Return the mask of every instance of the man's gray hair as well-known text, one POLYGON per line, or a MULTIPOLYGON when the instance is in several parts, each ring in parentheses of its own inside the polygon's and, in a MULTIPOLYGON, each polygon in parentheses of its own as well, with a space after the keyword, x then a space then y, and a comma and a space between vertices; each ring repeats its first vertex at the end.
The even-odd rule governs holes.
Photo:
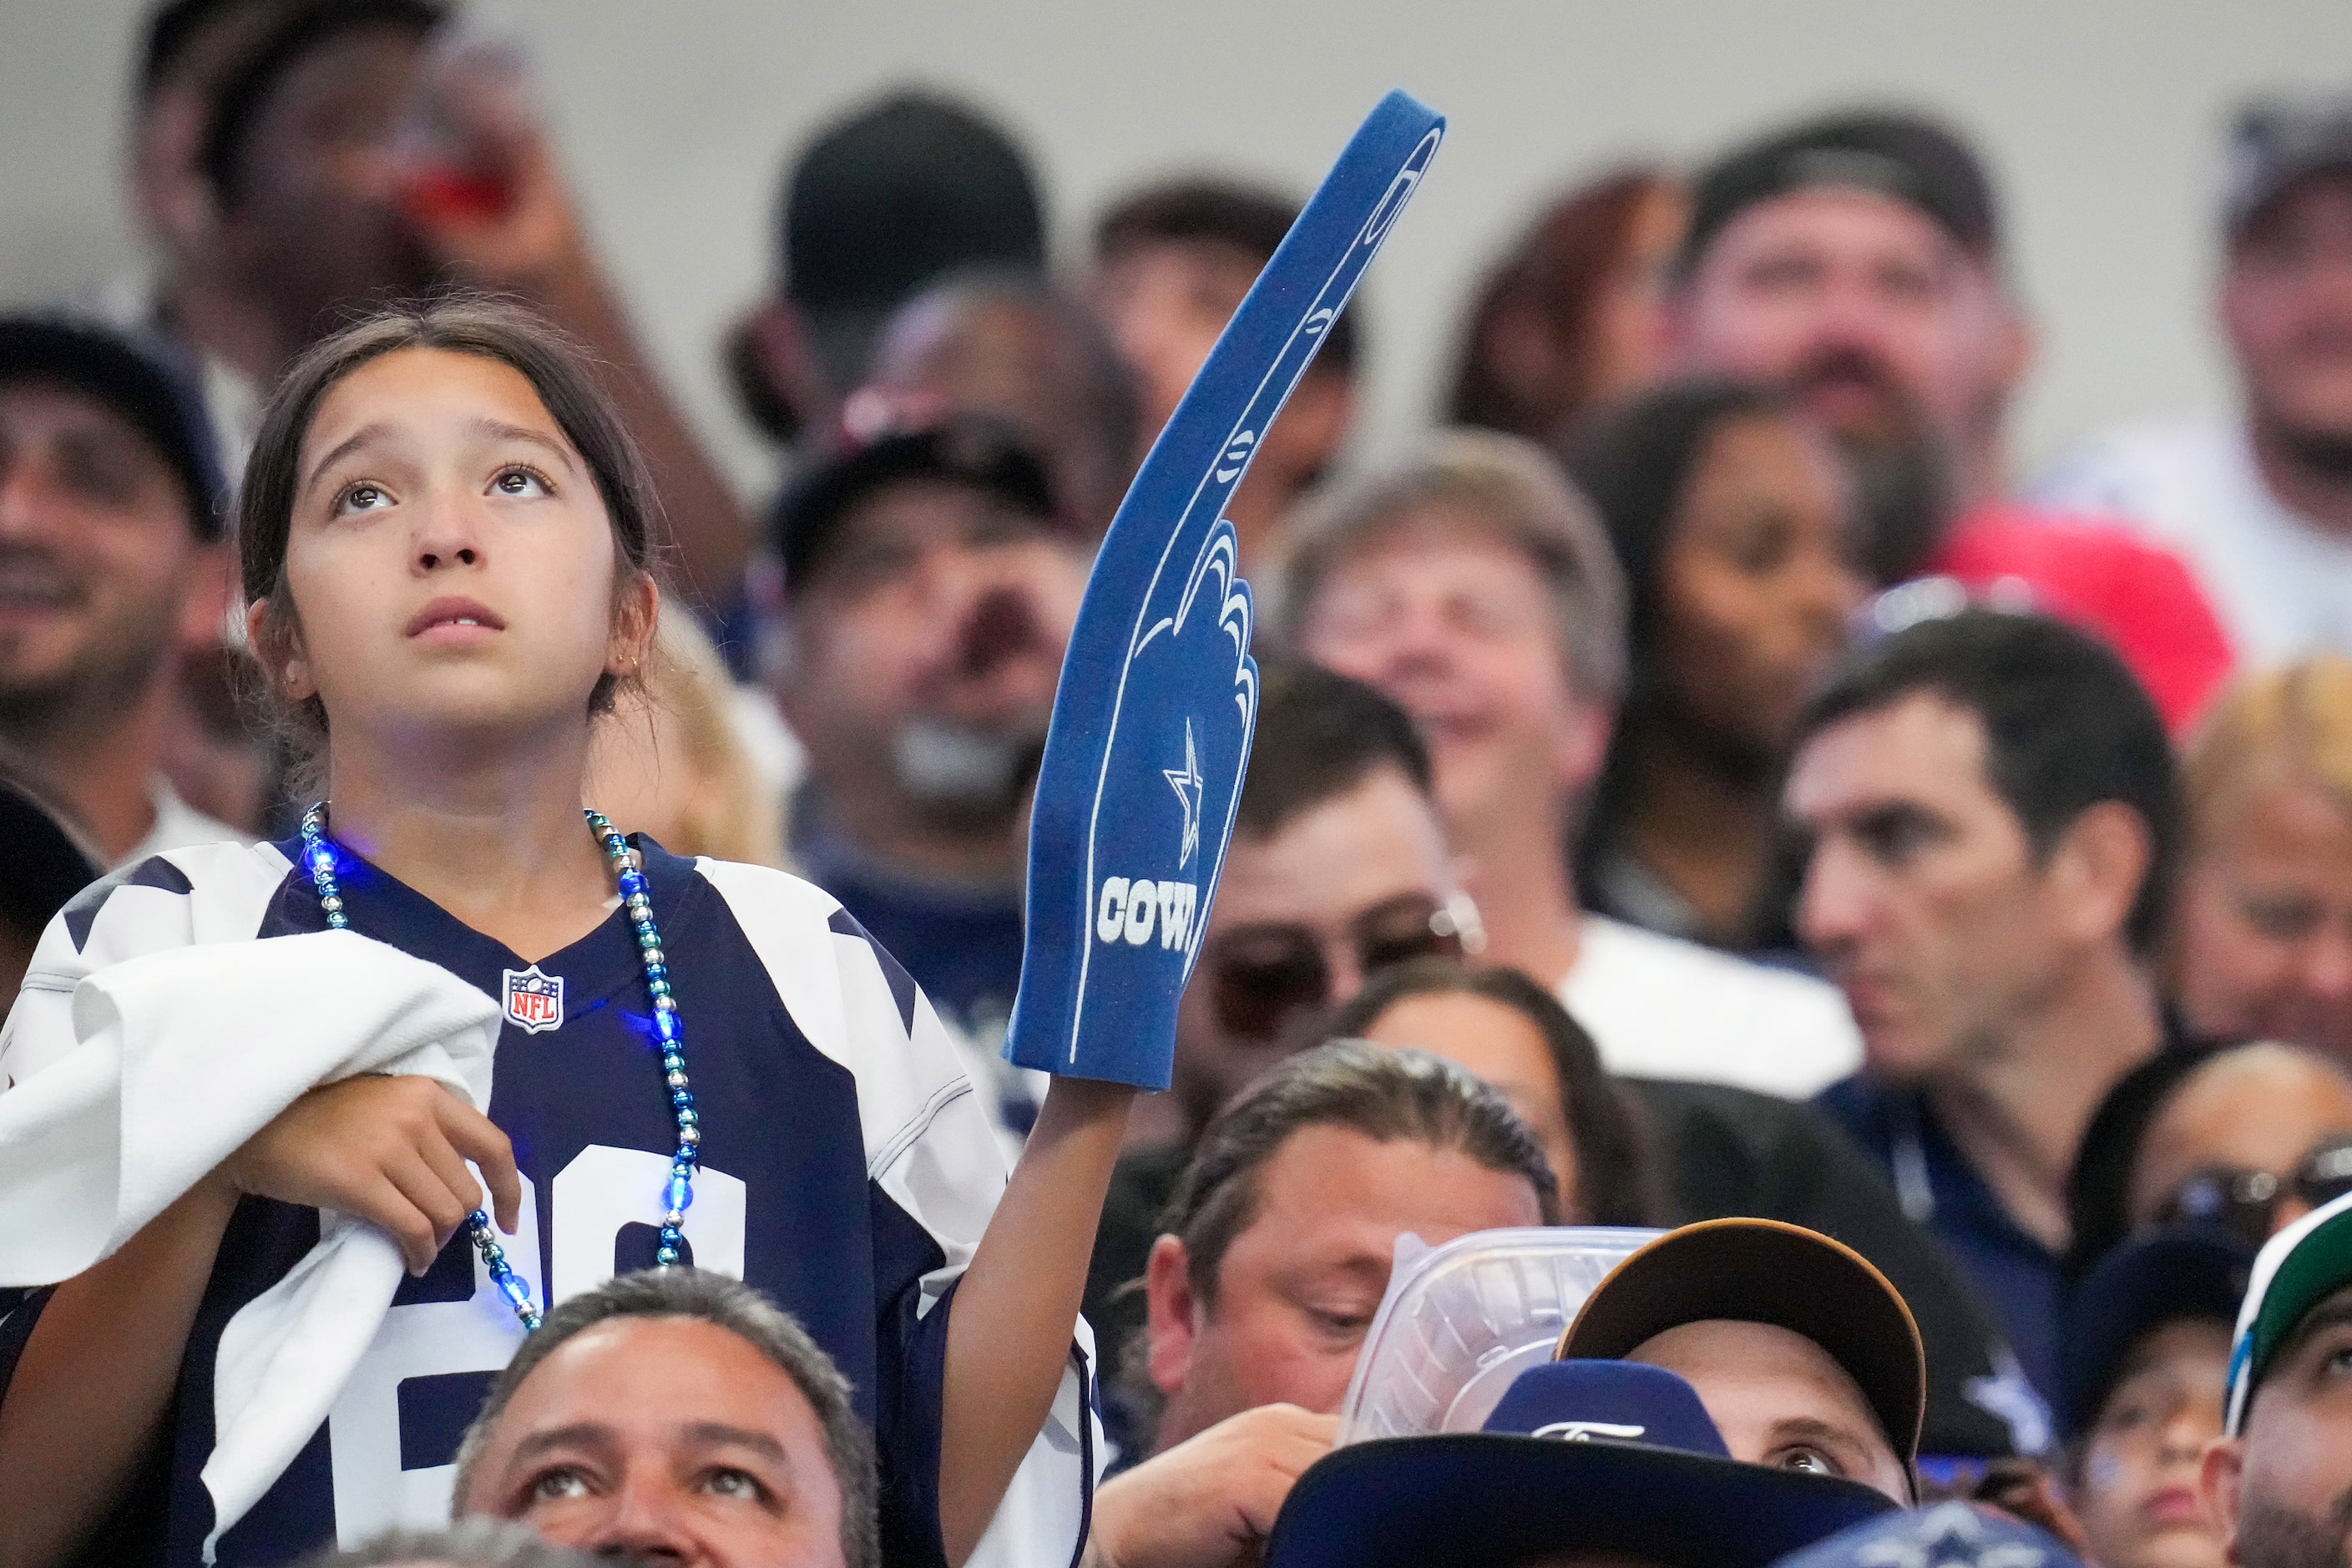
POLYGON ((1622 697, 1627 660, 1627 592, 1622 567, 1593 509, 1550 453, 1525 438, 1486 430, 1453 428, 1436 432, 1408 462, 1340 485, 1306 503, 1297 518, 1277 591, 1283 633, 1296 645, 1316 598, 1335 569, 1392 528, 1445 512, 1465 516, 1528 558, 1551 595, 1558 637, 1571 685, 1582 694, 1613 705, 1622 697))
POLYGON ((524 1526, 493 1519, 472 1519, 438 1530, 394 1530, 376 1536, 350 1550, 327 1550, 301 1560, 297 1568, 593 1568, 596 1560, 584 1553, 551 1544, 524 1526))
POLYGON ((564 1301, 546 1316, 499 1377, 459 1447, 454 1498, 457 1510, 467 1507, 489 1436, 519 1387, 543 1361, 572 1336, 600 1323, 620 1318, 688 1318, 723 1328, 751 1344, 788 1376, 815 1413, 842 1500, 841 1543, 845 1568, 879 1568, 877 1480, 872 1437, 852 1404, 850 1384, 828 1355, 794 1320, 751 1286, 724 1276, 689 1267, 625 1274, 564 1301))

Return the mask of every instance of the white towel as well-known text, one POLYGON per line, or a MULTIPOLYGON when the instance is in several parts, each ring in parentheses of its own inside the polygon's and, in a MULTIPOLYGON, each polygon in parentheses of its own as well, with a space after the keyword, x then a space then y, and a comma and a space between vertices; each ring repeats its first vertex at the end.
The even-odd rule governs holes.
MULTIPOLYGON (((109 1256, 310 1088, 364 1073, 429 1075, 479 1110, 488 1103, 499 1010, 485 994, 444 969, 351 931, 326 932, 165 951, 113 964, 79 981, 70 1009, 73 1044, 0 1100, 0 1285, 43 1285, 73 1277, 109 1256)), ((278 1284, 241 1310, 225 1328, 215 1373, 215 1448, 202 1471, 216 1516, 205 1554, 276 1480, 317 1428, 378 1329, 403 1273, 398 1248, 385 1233, 352 1216, 323 1212, 320 1244, 278 1284)))

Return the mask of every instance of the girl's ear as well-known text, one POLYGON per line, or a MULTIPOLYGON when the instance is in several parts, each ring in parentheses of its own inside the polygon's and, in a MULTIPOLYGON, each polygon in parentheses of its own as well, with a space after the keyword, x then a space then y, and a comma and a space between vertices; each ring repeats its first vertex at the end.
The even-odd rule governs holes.
POLYGON ((660 592, 650 574, 637 570, 622 591, 608 647, 607 673, 623 680, 641 673, 655 639, 660 611, 660 592))
POLYGON ((265 676, 284 700, 300 704, 317 694, 317 688, 308 671, 297 626, 280 623, 272 614, 268 599, 248 604, 245 616, 247 645, 265 676))

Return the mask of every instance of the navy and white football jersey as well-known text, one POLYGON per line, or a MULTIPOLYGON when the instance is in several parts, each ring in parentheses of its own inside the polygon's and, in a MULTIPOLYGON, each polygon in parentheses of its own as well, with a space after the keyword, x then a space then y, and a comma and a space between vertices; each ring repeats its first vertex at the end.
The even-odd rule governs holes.
MULTIPOLYGON (((780 872, 724 862, 684 860, 638 839, 680 1012, 705 1140, 687 1232, 697 1265, 744 1278, 793 1313, 841 1365, 878 1441, 886 1558, 896 1564, 940 1562, 936 1496, 945 1345, 951 1294, 1004 1184, 1003 1156, 944 1029, 908 974, 824 892, 780 872)), ((389 876, 348 856, 341 889, 352 929, 446 968, 504 1007, 488 1115, 510 1137, 526 1201, 507 1256, 541 1303, 557 1303, 620 1272, 651 1266, 673 1130, 635 940, 621 910, 566 949, 530 964, 389 876)), ((374 1341, 294 1464, 217 1543, 222 1564, 277 1564, 324 1542, 446 1518, 457 1440, 522 1334, 460 1231, 424 1277, 404 1279, 374 1341)), ((93 885, 46 932, 0 1044, 0 1086, 47 1067, 78 980, 113 963, 170 948, 217 942, 228 965, 241 942, 325 929, 317 896, 289 844, 175 850, 93 885)), ((285 1276, 320 1239, 318 1210, 247 1196, 231 1221, 190 1337, 160 1455, 107 1550, 109 1561, 195 1564, 214 1518, 199 1472, 214 1446, 214 1365, 230 1317, 285 1276)), ((1085 1510, 1092 1421, 1085 1352, 1076 1345, 1061 1397, 982 1554, 1010 1562, 1069 1562, 1085 1510)), ((0 1320, 0 1386, 47 1299, 35 1290, 0 1320)))

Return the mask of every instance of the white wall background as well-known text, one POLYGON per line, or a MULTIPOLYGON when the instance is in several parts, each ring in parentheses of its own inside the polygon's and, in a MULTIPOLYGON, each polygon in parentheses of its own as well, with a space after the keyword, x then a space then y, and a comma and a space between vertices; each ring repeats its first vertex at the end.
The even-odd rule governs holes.
MULTIPOLYGON (((1223 167, 1305 187, 1381 89, 1403 85, 1453 117, 1449 143, 1366 285, 1375 386, 1365 441, 1395 442, 1427 420, 1467 286, 1538 198, 1626 153, 1690 158, 1789 113, 1857 99, 1909 100, 1951 114, 1979 135, 2005 192, 2020 286, 2041 328, 2042 356, 2016 428, 2021 458, 2035 461, 2095 425, 2136 414, 2226 406, 2231 392, 2206 310, 2221 134, 2238 95, 2268 85, 2352 84, 2352 5, 2343 0, 1181 0, 1177 3, 981 0, 487 0, 529 43, 541 94, 609 263, 691 411, 747 486, 760 482, 764 458, 730 409, 714 365, 719 330, 766 282, 777 172, 812 127, 866 93, 913 78, 962 89, 997 113, 1037 154, 1066 254, 1104 199, 1139 178, 1182 167, 1223 167)), ((0 0, 0 300, 83 290, 134 264, 136 250, 117 187, 125 83, 144 0, 0 0)))

